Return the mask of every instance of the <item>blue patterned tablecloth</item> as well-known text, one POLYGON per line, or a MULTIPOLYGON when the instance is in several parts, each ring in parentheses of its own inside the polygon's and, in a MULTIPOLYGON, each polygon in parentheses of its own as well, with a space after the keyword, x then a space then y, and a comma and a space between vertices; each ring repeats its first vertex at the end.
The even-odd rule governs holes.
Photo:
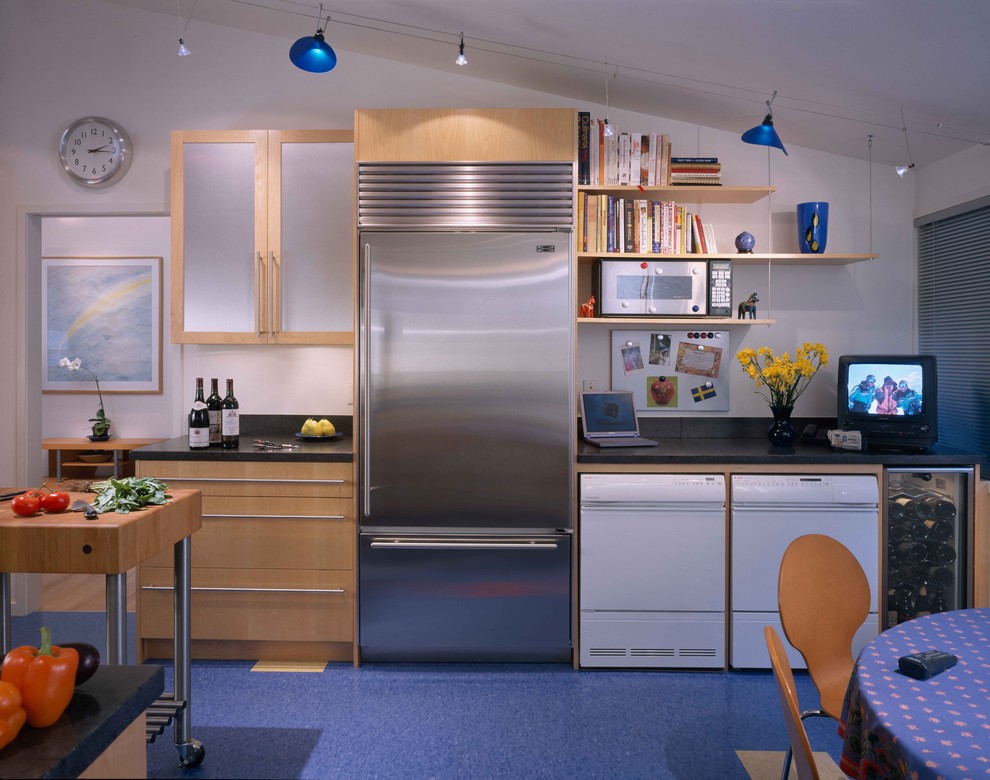
POLYGON ((972 609, 946 612, 917 618, 882 632, 861 650, 845 699, 839 733, 845 739, 840 767, 851 778, 904 778, 908 780, 990 778, 990 609, 972 609), (958 656, 957 665, 927 680, 914 680, 898 671, 899 656, 932 649, 943 650, 958 656))

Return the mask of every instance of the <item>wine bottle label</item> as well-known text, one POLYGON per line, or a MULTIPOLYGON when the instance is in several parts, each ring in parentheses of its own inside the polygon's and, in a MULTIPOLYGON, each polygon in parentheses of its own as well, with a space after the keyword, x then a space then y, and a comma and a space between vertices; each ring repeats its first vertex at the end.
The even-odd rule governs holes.
POLYGON ((198 401, 194 401, 191 408, 194 410, 200 410, 207 409, 207 405, 204 401, 200 401, 196 400, 198 401))
POLYGON ((192 448, 209 447, 209 428, 189 428, 188 438, 189 440, 189 446, 192 448))
POLYGON ((239 414, 237 409, 222 409, 221 426, 222 436, 239 436, 239 414))

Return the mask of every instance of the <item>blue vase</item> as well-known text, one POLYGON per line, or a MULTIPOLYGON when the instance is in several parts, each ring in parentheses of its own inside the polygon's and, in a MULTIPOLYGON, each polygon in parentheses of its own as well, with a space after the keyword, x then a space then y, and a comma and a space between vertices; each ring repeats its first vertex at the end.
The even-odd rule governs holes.
POLYGON ((802 253, 820 254, 825 252, 828 227, 828 214, 829 204, 825 202, 808 202, 797 204, 796 210, 797 216, 797 226, 799 247, 802 253))
POLYGON ((755 238, 751 233, 744 231, 735 238, 735 244, 736 248, 739 253, 752 253, 755 246, 755 238))
POLYGON ((780 406, 770 405, 774 420, 767 433, 771 445, 775 447, 788 448, 792 446, 797 437, 797 433, 790 420, 793 410, 792 406, 780 406))

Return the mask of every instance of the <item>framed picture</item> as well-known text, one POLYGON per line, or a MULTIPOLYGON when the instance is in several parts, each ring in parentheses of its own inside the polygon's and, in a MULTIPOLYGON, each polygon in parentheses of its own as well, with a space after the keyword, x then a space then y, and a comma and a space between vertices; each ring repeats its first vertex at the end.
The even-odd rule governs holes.
POLYGON ((42 392, 97 393, 95 375, 103 393, 162 393, 162 257, 43 257, 42 262, 42 392), (79 362, 81 370, 72 370, 60 364, 63 358, 79 362))

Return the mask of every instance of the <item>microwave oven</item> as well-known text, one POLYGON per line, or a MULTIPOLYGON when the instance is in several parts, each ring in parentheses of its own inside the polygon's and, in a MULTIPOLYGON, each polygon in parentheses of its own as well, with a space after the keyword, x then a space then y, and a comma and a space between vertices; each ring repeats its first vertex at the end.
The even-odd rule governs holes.
POLYGON ((697 259, 673 260, 603 259, 596 260, 593 269, 593 293, 595 297, 595 315, 601 317, 731 317, 732 297, 732 260, 697 259))

